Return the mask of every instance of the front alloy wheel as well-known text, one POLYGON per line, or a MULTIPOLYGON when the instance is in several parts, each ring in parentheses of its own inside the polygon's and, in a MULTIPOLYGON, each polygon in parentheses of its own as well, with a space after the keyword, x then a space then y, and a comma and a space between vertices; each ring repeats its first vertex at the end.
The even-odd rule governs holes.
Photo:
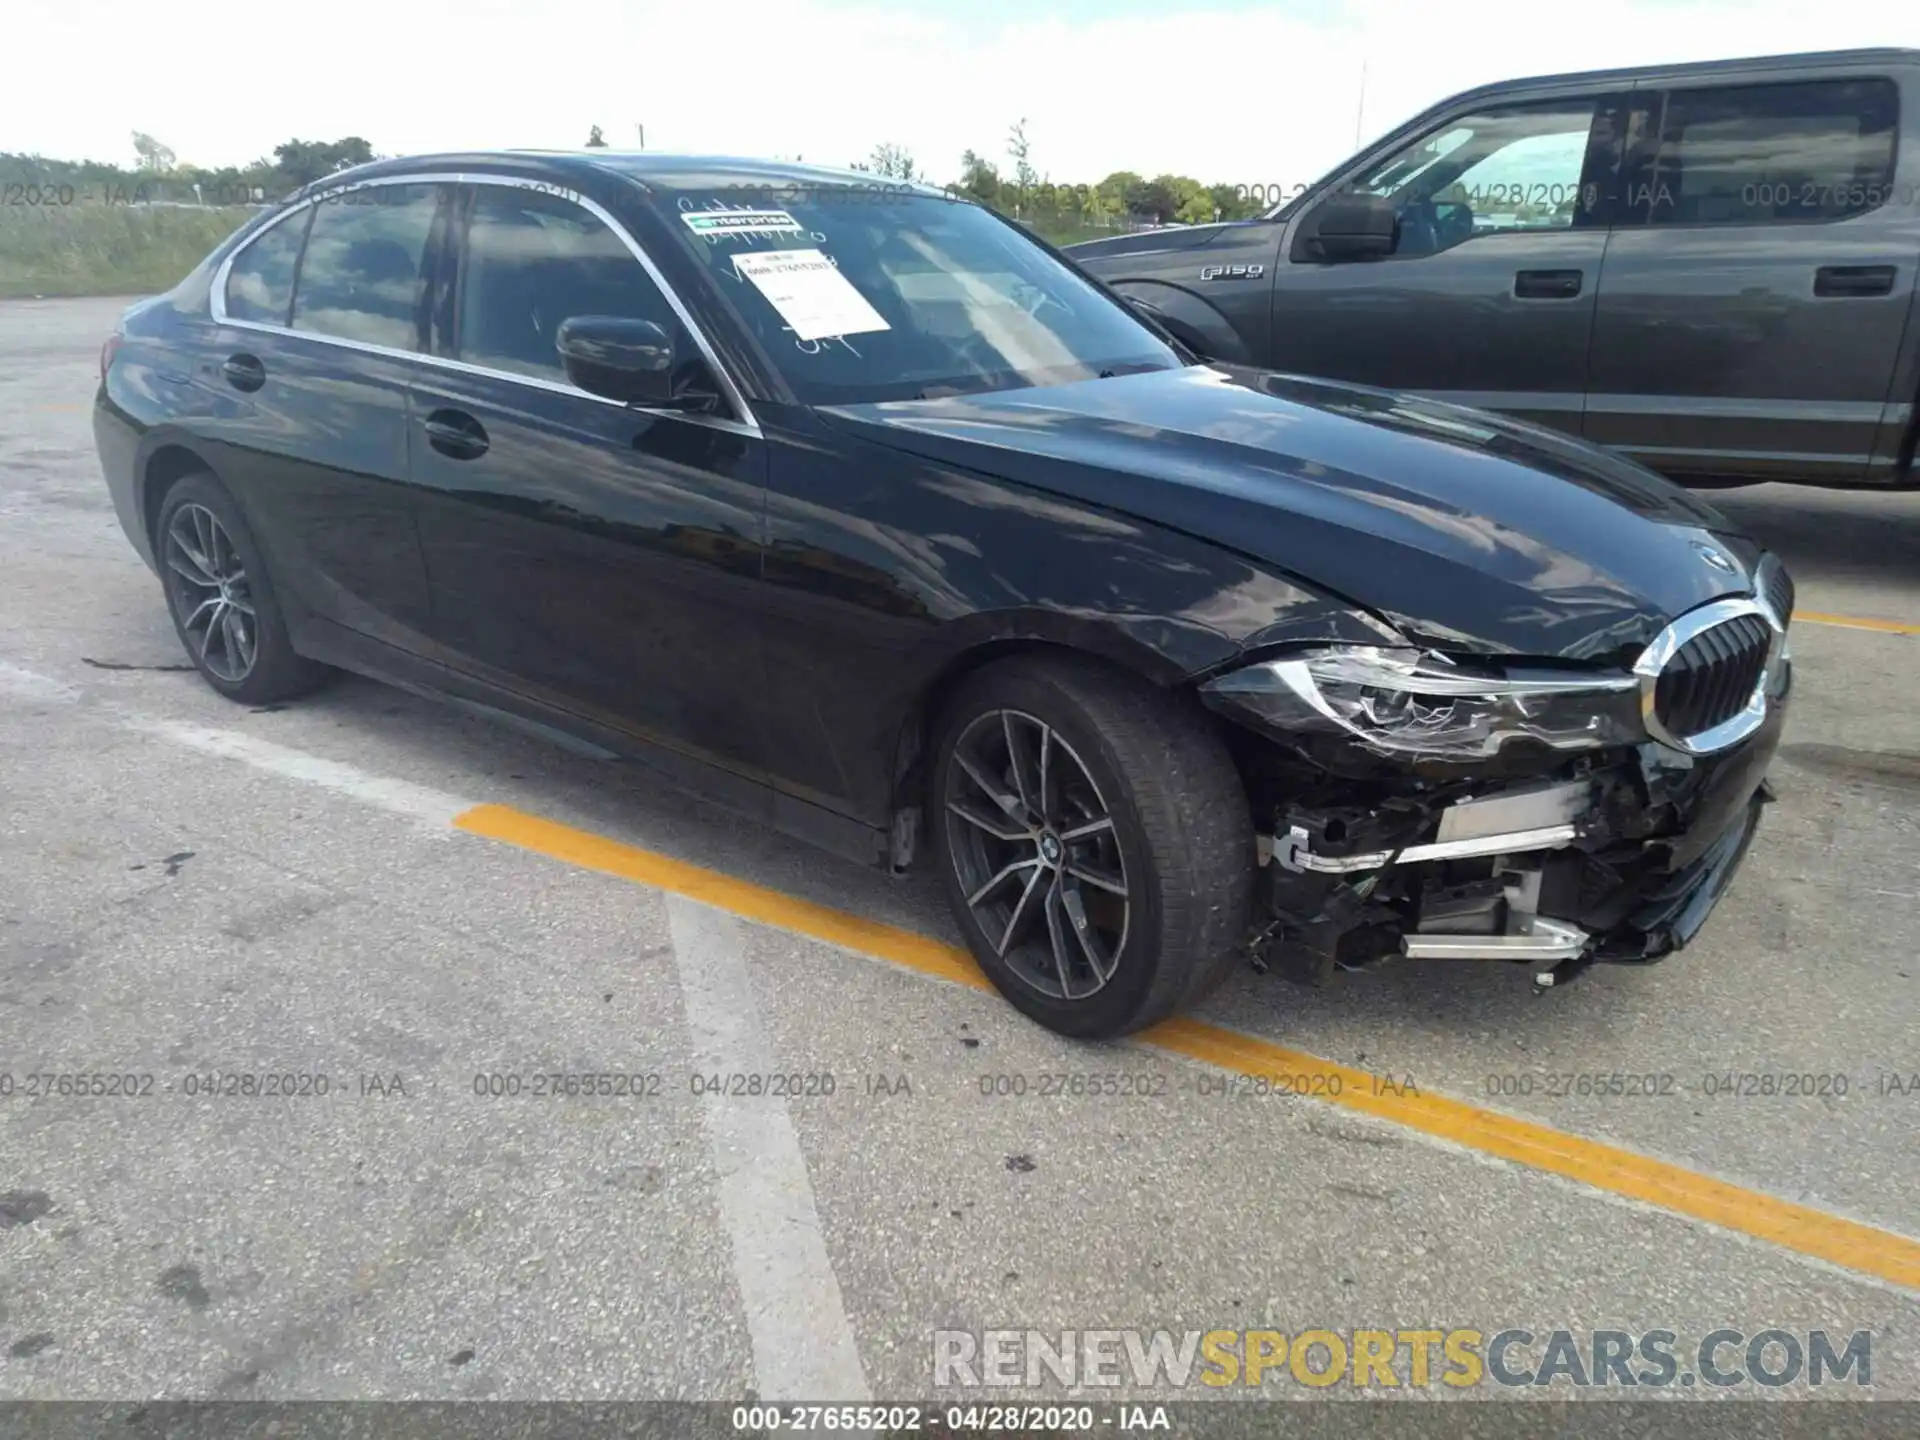
POLYGON ((945 820, 949 848, 970 908, 999 955, 1023 981, 1045 996, 1065 1000, 1085 999, 1109 983, 1127 939, 1130 907, 1126 868, 1109 809, 1087 768, 1064 738, 1044 721, 1016 709, 996 709, 976 716, 957 738, 946 774, 945 820))
POLYGON ((1019 656, 985 666, 959 684, 936 727, 929 798, 942 878, 952 909, 983 972, 1012 1004, 1049 1029, 1078 1038, 1105 1038, 1143 1029, 1201 998, 1227 971, 1249 927, 1255 854, 1246 794, 1214 721, 1190 696, 1163 690, 1087 656, 1058 652, 1019 656))

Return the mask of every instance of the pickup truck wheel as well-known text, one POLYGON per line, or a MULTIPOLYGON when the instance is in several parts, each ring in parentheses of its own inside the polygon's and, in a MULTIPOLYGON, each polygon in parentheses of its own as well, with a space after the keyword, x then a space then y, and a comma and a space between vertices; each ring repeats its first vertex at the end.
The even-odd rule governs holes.
POLYGON ((1039 1024, 1071 1037, 1106 1038, 1143 1029, 1195 1002, 1227 974, 1248 929, 1256 854, 1246 795, 1225 748, 1204 714, 1180 699, 1090 660, 1022 657, 984 668, 962 684, 938 726, 932 779, 938 864, 952 907, 979 965, 1007 999, 1039 1024))
POLYGON ((253 705, 288 699, 312 689, 332 672, 295 652, 261 554, 237 504, 212 473, 198 472, 182 476, 165 494, 155 528, 155 549, 171 616, 189 659, 211 688, 232 701, 253 705))

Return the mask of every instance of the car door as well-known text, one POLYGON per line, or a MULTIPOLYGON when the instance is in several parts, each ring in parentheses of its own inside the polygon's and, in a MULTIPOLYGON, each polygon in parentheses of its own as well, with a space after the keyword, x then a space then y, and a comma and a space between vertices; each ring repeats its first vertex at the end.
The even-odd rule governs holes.
POLYGON ((1616 93, 1575 93, 1462 109, 1390 151, 1363 159, 1289 225, 1272 295, 1273 366, 1278 369, 1430 394, 1455 402, 1507 412, 1579 433, 1596 288, 1606 237, 1604 208, 1590 177, 1609 163, 1622 101, 1616 93), (1321 261, 1308 243, 1319 207, 1351 194, 1390 197, 1396 204, 1399 234, 1393 254, 1375 259, 1321 261))
POLYGON ((1677 476, 1725 474, 1856 480, 1891 471, 1911 395, 1888 395, 1914 291, 1920 236, 1909 194, 1896 194, 1894 169, 1899 96, 1893 80, 1873 75, 1787 80, 1761 75, 1736 85, 1660 88, 1637 94, 1628 127, 1626 189, 1606 255, 1596 316, 1587 435, 1677 476))
POLYGON ((413 646, 429 613, 425 571, 406 485, 408 461, 407 370, 422 346, 427 259, 446 185, 404 182, 361 184, 322 196, 281 219, 237 251, 214 286, 214 328, 200 366, 221 402, 206 435, 212 465, 239 500, 280 581, 317 618, 401 646, 413 646))
POLYGON ((451 662, 497 686, 652 742, 664 752, 747 777, 755 786, 732 797, 752 809, 764 803, 761 710, 764 694, 756 612, 762 545, 765 454, 757 427, 742 417, 641 410, 592 395, 568 382, 555 343, 555 329, 570 316, 596 314, 652 319, 677 334, 682 354, 699 355, 686 323, 625 232, 590 201, 504 180, 466 186, 452 234, 455 254, 435 344, 446 363, 423 367, 413 382, 409 462, 431 595, 433 641, 451 662))

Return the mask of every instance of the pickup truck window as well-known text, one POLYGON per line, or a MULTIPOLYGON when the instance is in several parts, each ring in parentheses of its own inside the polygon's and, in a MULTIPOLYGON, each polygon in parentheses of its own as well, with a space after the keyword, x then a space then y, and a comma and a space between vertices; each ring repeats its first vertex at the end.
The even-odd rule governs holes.
POLYGON ((1597 106, 1591 99, 1505 107, 1450 120, 1392 156, 1353 184, 1358 193, 1392 197, 1398 206, 1402 232, 1395 259, 1431 255, 1480 235, 1572 227, 1579 207, 1582 172, 1597 106))
POLYGON ((1899 93, 1891 80, 1868 78, 1677 90, 1650 100, 1638 123, 1648 140, 1631 148, 1625 203, 1616 223, 1630 225, 1746 225, 1838 220, 1873 209, 1891 199, 1899 93))

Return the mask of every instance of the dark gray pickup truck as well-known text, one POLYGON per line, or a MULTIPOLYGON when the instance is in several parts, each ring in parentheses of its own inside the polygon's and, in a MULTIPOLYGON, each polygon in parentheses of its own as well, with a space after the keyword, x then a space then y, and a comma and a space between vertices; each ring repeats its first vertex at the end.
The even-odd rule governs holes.
POLYGON ((1070 247, 1066 253, 1208 358, 1413 391, 1528 418, 1615 448, 1681 481, 1703 484, 1766 480, 1887 487, 1920 485, 1915 452, 1920 376, 1920 50, 1874 49, 1557 76, 1507 82, 1469 91, 1423 112, 1259 220, 1124 234, 1070 247))

